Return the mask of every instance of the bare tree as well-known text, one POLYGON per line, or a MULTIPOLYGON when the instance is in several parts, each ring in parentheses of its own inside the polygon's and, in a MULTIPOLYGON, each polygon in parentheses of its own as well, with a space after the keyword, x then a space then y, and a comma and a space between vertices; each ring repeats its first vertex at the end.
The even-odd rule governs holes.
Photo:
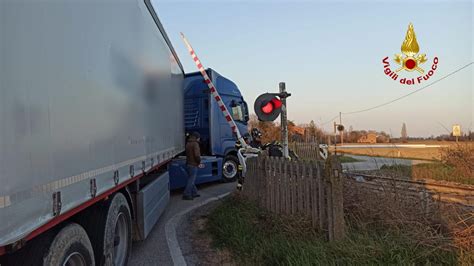
POLYGON ((406 143, 408 139, 406 124, 404 123, 402 124, 401 135, 401 139, 403 143, 406 143))
POLYGON ((308 135, 309 139, 310 142, 314 142, 316 140, 317 136, 317 128, 314 121, 312 120, 311 120, 307 128, 308 135))

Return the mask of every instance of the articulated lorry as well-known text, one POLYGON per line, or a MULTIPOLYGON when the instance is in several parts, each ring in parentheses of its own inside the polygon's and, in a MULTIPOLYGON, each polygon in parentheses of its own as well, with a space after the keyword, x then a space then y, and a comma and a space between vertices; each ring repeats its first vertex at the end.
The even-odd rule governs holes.
MULTIPOLYGON (((155 8, 149 0, 93 1, 63 1, 7 0, 0 3, 0 265, 125 265, 130 257, 132 240, 144 240, 166 207, 170 196, 170 188, 182 187, 185 181, 184 160, 181 156, 184 149, 186 132, 197 131, 201 133, 205 167, 199 171, 198 183, 221 179, 232 182, 239 174, 235 139, 201 77, 196 73, 186 74, 157 16, 155 8)), ((249 110, 236 85, 210 68, 209 74, 242 133, 246 131, 249 110)))

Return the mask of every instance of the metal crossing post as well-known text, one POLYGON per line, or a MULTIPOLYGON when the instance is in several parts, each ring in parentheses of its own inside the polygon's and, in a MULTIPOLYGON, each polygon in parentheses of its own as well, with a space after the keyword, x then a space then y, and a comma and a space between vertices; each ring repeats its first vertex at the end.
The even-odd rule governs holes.
MULTIPOLYGON (((284 159, 289 157, 288 142, 288 127, 287 114, 286 101, 286 97, 281 97, 282 102, 281 115, 281 133, 283 149, 283 155, 284 159)), ((279 91, 281 95, 286 95, 286 86, 284 82, 280 82, 279 85, 279 91)))

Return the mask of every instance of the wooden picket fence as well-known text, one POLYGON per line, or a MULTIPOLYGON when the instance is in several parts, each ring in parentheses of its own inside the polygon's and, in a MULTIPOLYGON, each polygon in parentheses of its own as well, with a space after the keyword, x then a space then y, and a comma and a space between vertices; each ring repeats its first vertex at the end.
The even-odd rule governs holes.
POLYGON ((312 160, 317 161, 322 159, 319 153, 319 142, 313 142, 309 143, 301 142, 293 142, 289 143, 289 149, 293 151, 298 156, 300 160, 312 160))
POLYGON ((344 237, 345 230, 343 206, 343 184, 342 169, 336 158, 331 158, 325 161, 292 161, 279 157, 268 157, 263 155, 256 158, 247 159, 247 172, 242 195, 248 199, 254 201, 261 207, 279 215, 302 215, 311 220, 313 226, 326 232, 329 240, 337 240, 344 237))

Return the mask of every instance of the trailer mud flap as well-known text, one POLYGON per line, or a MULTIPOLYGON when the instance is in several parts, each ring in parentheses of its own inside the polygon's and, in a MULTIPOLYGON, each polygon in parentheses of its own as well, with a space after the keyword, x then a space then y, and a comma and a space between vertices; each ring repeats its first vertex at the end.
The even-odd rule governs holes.
POLYGON ((152 182, 139 191, 137 197, 137 220, 139 240, 144 240, 148 235, 166 208, 170 199, 169 182, 169 176, 168 172, 165 172, 152 182))

